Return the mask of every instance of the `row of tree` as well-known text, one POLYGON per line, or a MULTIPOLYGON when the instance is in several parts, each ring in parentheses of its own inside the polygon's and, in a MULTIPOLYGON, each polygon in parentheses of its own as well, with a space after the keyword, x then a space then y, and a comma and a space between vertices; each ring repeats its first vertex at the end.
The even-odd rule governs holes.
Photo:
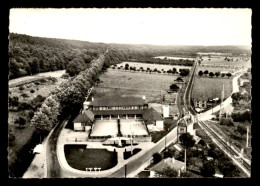
POLYGON ((215 72, 210 72, 207 70, 203 71, 199 71, 198 74, 200 77, 203 75, 207 76, 208 75, 211 77, 215 77, 213 76, 218 77, 221 75, 221 77, 223 77, 227 76, 229 78, 233 75, 230 73, 223 73, 217 72, 213 73, 215 72))
POLYGON ((62 84, 51 92, 50 96, 45 99, 41 106, 37 110, 34 114, 34 116, 30 122, 35 126, 35 132, 40 136, 44 136, 49 133, 49 131, 57 124, 60 115, 66 115, 70 114, 74 107, 80 107, 84 101, 87 93, 94 83, 99 73, 102 69, 104 62, 105 56, 101 54, 98 59, 95 60, 90 63, 88 68, 84 71, 80 72, 80 74, 76 76, 73 80, 66 83, 62 84))

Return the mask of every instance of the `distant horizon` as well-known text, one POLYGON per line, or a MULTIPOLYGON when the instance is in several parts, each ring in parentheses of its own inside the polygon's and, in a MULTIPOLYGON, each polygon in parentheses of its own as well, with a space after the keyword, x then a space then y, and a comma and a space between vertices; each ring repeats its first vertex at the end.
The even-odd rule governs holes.
POLYGON ((209 46, 243 46, 250 47, 253 45, 247 45, 239 44, 235 45, 231 44, 221 45, 196 45, 174 44, 157 44, 141 43, 110 43, 95 41, 91 41, 75 39, 60 38, 54 37, 38 36, 28 35, 30 34, 19 33, 9 32, 9 34, 16 34, 25 35, 33 37, 46 38, 46 39, 50 38, 48 39, 53 39, 70 40, 75 41, 88 42, 93 43, 110 44, 114 44, 131 45, 144 45, 161 46, 206 46, 204 47, 209 46))
POLYGON ((10 20, 9 31, 15 33, 26 34, 31 36, 75 40, 92 42, 113 44, 141 44, 169 46, 173 45, 192 46, 224 46, 231 45, 236 46, 240 45, 247 46, 252 46, 251 29, 252 27, 251 22, 252 10, 248 8, 108 8, 104 9, 98 8, 64 8, 60 9, 50 8, 11 8, 9 19, 10 20))

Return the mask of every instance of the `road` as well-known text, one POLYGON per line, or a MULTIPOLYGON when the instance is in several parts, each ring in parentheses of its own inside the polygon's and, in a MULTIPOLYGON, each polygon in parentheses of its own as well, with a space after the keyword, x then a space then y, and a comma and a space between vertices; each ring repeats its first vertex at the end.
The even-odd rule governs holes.
MULTIPOLYGON (((169 132, 166 137, 163 138, 159 141, 156 144, 151 150, 145 153, 139 158, 135 160, 128 163, 126 167, 127 177, 129 176, 127 175, 132 175, 129 177, 133 177, 136 174, 143 170, 145 168, 143 165, 143 164, 148 163, 149 166, 150 162, 151 158, 152 160, 152 155, 157 152, 161 152, 165 147, 165 143, 167 146, 174 142, 176 142, 177 138, 177 128, 175 128, 169 132)), ((124 177, 125 175, 125 166, 123 165, 119 170, 111 174, 109 177, 124 177)))
MULTIPOLYGON (((190 103, 190 95, 192 90, 192 86, 194 79, 194 74, 196 66, 195 67, 192 76, 190 79, 189 83, 187 86, 187 92, 185 92, 184 98, 185 110, 186 108, 189 112, 195 116, 196 120, 201 128, 211 137, 212 141, 217 144, 222 151, 230 157, 237 166, 241 168, 248 177, 250 177, 251 173, 251 163, 248 159, 242 158, 242 161, 241 161, 234 157, 238 157, 240 156, 240 152, 236 151, 233 146, 227 143, 229 142, 223 141, 225 140, 210 127, 204 122, 202 122, 212 118, 212 109, 200 114, 197 114, 192 107, 190 103)), ((230 95, 222 104, 220 108, 220 105, 219 105, 213 108, 213 112, 215 112, 219 111, 221 107, 225 107, 232 103, 232 99, 230 95)), ((241 74, 240 74, 233 78, 233 89, 232 93, 240 91, 237 82, 238 78, 242 75, 242 71, 241 74)))

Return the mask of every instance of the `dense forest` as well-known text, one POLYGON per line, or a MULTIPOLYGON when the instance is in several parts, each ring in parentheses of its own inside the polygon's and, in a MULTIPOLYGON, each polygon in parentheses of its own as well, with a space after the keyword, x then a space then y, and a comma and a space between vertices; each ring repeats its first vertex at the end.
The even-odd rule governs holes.
POLYGON ((11 33, 9 36, 9 79, 17 78, 17 77, 35 74, 41 72, 53 71, 58 70, 62 70, 68 68, 77 71, 77 70, 81 71, 86 69, 88 64, 93 60, 97 58, 99 53, 104 52, 106 48, 106 44, 91 43, 87 42, 73 40, 55 39, 47 38, 33 37, 25 35, 11 33))
POLYGON ((178 65, 186 65, 191 66, 194 62, 187 60, 154 59, 155 56, 167 56, 190 57, 196 57, 198 52, 214 52, 231 53, 235 55, 243 53, 251 56, 251 52, 250 48, 243 46, 184 46, 180 45, 176 46, 151 45, 131 44, 114 44, 96 43, 84 41, 36 37, 20 34, 10 33, 9 38, 9 79, 15 78, 28 75, 32 75, 41 72, 60 70, 66 69, 66 71, 71 76, 77 75, 81 71, 87 69, 89 64, 92 60, 97 59, 98 55, 108 50, 108 51, 105 55, 105 60, 104 69, 111 65, 124 61, 136 61, 148 63, 156 63, 178 65))

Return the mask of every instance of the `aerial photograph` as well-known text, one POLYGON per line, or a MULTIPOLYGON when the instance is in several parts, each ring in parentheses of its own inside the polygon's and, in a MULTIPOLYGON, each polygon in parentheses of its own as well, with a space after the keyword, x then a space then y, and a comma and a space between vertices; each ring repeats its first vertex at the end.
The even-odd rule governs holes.
POLYGON ((11 8, 9 12, 8 61, 8 133, 8 178, 34 179, 41 178, 174 178, 210 178, 214 179, 227 178, 251 178, 252 138, 251 102, 252 98, 251 87, 251 65, 252 46, 251 29, 252 9, 248 8, 11 8))

